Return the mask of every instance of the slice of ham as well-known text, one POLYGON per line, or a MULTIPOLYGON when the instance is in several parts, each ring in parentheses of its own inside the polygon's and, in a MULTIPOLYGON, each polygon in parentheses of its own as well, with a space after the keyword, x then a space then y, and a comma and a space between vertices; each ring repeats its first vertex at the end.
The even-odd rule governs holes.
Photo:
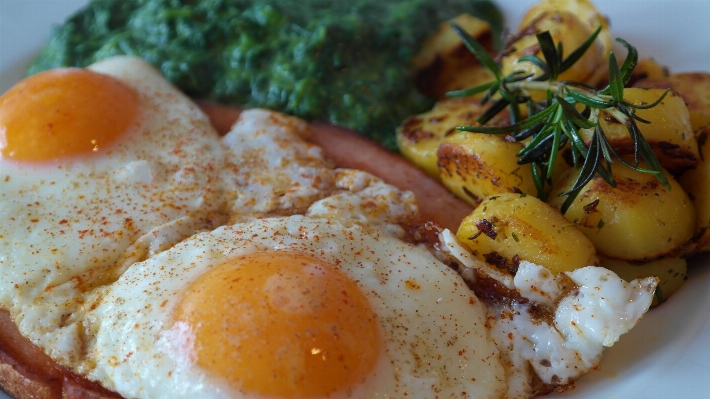
POLYGON ((103 399, 120 398, 120 396, 103 388, 99 385, 77 376, 54 361, 28 339, 20 334, 8 311, 0 309, 0 386, 12 396, 18 399, 103 399))
MULTIPOLYGON (((472 212, 473 208, 467 203, 451 194, 445 187, 400 156, 389 151, 371 140, 350 130, 325 123, 312 123, 311 128, 311 135, 307 140, 321 147, 325 155, 339 167, 359 169, 370 173, 402 190, 410 190, 417 196, 422 222, 430 221, 442 228, 447 228, 452 231, 456 231, 462 219, 472 212)), ((197 103, 209 117, 216 130, 223 135, 229 131, 241 112, 240 108, 224 106, 205 102, 197 103)))

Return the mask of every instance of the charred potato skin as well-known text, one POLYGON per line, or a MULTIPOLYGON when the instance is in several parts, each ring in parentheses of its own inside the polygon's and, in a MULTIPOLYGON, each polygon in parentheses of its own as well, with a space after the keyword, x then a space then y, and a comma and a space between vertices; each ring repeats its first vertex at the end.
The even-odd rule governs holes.
POLYGON ((472 251, 474 255, 485 261, 492 258, 503 259, 508 264, 515 264, 516 259, 529 261, 546 267, 556 274, 599 263, 593 244, 576 226, 568 221, 555 209, 533 196, 508 193, 486 198, 462 223, 457 232, 457 238, 472 251))
POLYGON ((521 143, 508 140, 501 136, 476 133, 458 132, 446 138, 439 147, 437 153, 439 172, 442 183, 454 194, 475 206, 482 199, 496 194, 509 193, 523 193, 535 195, 536 189, 532 176, 530 164, 518 165, 516 155, 523 147, 521 143))
MULTIPOLYGON (((666 257, 684 255, 693 249, 691 245, 696 223, 696 212, 691 200, 677 181, 667 174, 672 190, 666 190, 654 176, 633 170, 623 166, 618 166, 612 170, 617 187, 612 187, 599 176, 594 177, 579 193, 565 214, 566 218, 578 225, 594 244, 599 254, 610 258, 634 262, 648 262, 666 257)), ((559 208, 566 198, 559 195, 568 191, 572 186, 579 171, 571 170, 553 189, 548 200, 552 206, 559 208)))
MULTIPOLYGON (((696 167, 699 159, 698 145, 690 123, 688 111, 681 97, 670 91, 659 104, 650 109, 636 109, 636 115, 650 122, 649 124, 637 122, 637 126, 651 147, 662 166, 675 175, 680 175, 685 171, 696 167)), ((599 120, 600 125, 611 145, 616 151, 623 155, 634 154, 635 147, 626 126, 604 112, 601 112, 599 120)), ((624 99, 634 104, 649 104, 654 102, 663 94, 664 89, 629 88, 624 90, 624 99)), ((590 145, 593 129, 581 129, 580 136, 590 145)))

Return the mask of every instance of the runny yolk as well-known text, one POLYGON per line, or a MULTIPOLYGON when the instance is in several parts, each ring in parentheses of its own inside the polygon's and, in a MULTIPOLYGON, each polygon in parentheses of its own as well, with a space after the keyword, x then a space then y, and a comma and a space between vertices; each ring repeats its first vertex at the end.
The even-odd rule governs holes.
POLYGON ((199 366, 225 379, 232 387, 249 393, 288 398, 305 398, 323 396, 346 389, 365 380, 371 373, 380 354, 380 334, 376 316, 367 299, 356 284, 336 268, 312 257, 290 252, 270 252, 243 256, 214 268, 194 282, 181 300, 176 319, 186 323, 194 333, 194 352, 199 366))
POLYGON ((69 156, 79 156, 96 152, 113 142, 135 122, 139 109, 139 97, 135 91, 115 78, 85 69, 73 68, 61 68, 43 72, 24 79, 0 97, 0 158, 34 162, 50 161, 69 156))

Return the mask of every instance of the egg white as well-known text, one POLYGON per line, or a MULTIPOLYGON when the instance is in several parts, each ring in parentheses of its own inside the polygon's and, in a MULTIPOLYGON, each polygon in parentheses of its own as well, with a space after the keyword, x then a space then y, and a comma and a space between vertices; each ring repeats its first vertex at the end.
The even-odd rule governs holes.
POLYGON ((355 224, 347 225, 329 219, 293 216, 281 218, 271 218, 223 227, 211 232, 201 233, 146 261, 134 264, 113 284, 95 292, 84 309, 73 316, 71 321, 82 325, 86 332, 85 357, 74 365, 77 371, 126 397, 146 398, 254 398, 246 394, 230 391, 224 382, 197 367, 189 355, 180 350, 186 331, 173 318, 176 307, 190 283, 227 259, 250 253, 286 250, 315 257, 339 268, 358 285, 369 300, 379 320, 386 344, 384 353, 371 379, 351 393, 351 398, 449 398, 460 397, 499 398, 506 389, 497 349, 490 339, 486 324, 485 309, 454 271, 434 258, 429 252, 372 229, 355 224))

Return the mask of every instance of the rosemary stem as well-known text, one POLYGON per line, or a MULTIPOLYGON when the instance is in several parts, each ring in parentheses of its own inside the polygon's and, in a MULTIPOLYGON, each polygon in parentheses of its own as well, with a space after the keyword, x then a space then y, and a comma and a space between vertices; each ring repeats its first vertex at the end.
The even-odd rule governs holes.
POLYGON ((545 92, 549 90, 550 91, 557 94, 561 93, 564 89, 564 85, 559 82, 551 82, 529 81, 521 81, 519 82, 509 83, 508 86, 509 88, 526 90, 531 91, 541 91, 545 92))
POLYGON ((625 125, 629 124, 629 118, 623 113, 615 107, 610 107, 603 110, 606 112, 619 122, 625 125))

